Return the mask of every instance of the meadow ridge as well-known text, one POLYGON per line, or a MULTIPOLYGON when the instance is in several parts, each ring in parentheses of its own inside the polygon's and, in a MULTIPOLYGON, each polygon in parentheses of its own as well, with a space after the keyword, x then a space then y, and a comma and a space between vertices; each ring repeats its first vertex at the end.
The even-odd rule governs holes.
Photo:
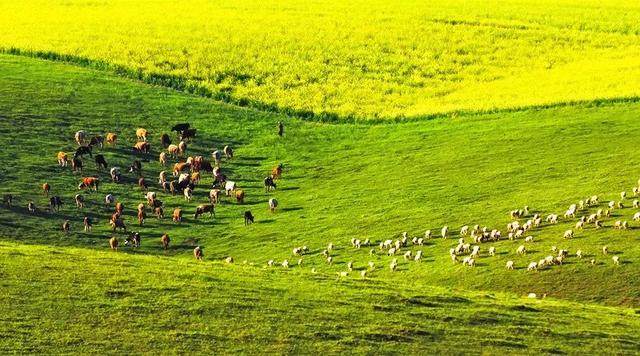
POLYGON ((236 104, 326 121, 376 120, 414 118, 440 114, 508 109, 601 99, 636 100, 640 92, 636 84, 640 78, 639 4, 634 2, 565 0, 559 1, 396 1, 392 5, 385 1, 320 2, 291 0, 274 2, 248 0, 215 2, 197 1, 119 1, 0 1, 0 49, 49 58, 62 58, 86 65, 106 67, 128 76, 187 90, 236 104))

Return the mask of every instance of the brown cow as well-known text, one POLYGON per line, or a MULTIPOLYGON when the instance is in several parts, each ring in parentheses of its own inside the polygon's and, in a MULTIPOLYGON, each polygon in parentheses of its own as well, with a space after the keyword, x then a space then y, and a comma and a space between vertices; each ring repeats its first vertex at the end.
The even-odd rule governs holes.
POLYGON ((42 188, 44 192, 45 196, 49 197, 50 189, 51 189, 50 184, 45 182, 42 186, 42 188))
POLYGON ((107 133, 106 138, 106 142, 111 145, 116 145, 117 137, 118 136, 114 133, 107 133))
POLYGON ((179 162, 174 165, 173 174, 175 176, 177 176, 184 171, 189 171, 191 167, 191 164, 186 162, 179 162))
POLYGON ((117 251, 119 244, 119 243, 118 239, 114 236, 109 240, 109 244, 111 248, 112 249, 117 251))
POLYGON ((81 159, 77 157, 74 157, 71 162, 72 162, 72 171, 74 172, 78 172, 76 171, 82 172, 83 167, 83 163, 81 159))
POLYGON ((62 167, 67 167, 68 163, 68 155, 64 152, 61 151, 60 153, 59 151, 57 155, 58 165, 62 167))
POLYGON ((139 223, 139 224, 141 227, 144 223, 145 217, 146 219, 146 214, 145 210, 139 210, 137 215, 139 223))
POLYGON ((236 199, 239 204, 244 203, 245 193, 243 190, 237 190, 235 193, 235 195, 236 199))
POLYGON ((85 216, 83 220, 84 230, 86 232, 90 232, 92 229, 92 222, 90 218, 86 216, 85 216))
POLYGON ((119 202, 117 202, 115 206, 115 212, 119 214, 120 215, 124 214, 123 213, 124 208, 123 203, 119 202))
POLYGON ((212 204, 203 204, 198 206, 197 205, 196 211, 194 215, 195 220, 196 219, 201 215, 205 213, 209 212, 211 216, 215 217, 215 206, 212 204))
POLYGON ((68 234, 70 230, 70 222, 69 220, 65 220, 62 225, 62 229, 65 234, 68 234))
POLYGON ((186 151, 187 147, 187 145, 185 141, 181 141, 178 146, 178 151, 180 155, 184 155, 186 151))
POLYGON ((126 226, 122 218, 118 217, 119 218, 113 219, 110 222, 110 223, 112 227, 112 231, 114 231, 118 228, 126 232, 126 226))
POLYGON ((173 212, 173 221, 178 223, 182 222, 182 215, 183 217, 182 209, 178 208, 175 208, 173 212))
POLYGON ((148 190, 148 185, 144 177, 140 177, 138 181, 138 185, 141 189, 145 191, 148 190))
POLYGON ((92 188, 94 191, 98 191, 99 182, 99 178, 95 177, 83 177, 81 182, 78 186, 78 189, 92 188))
POLYGON ((170 240, 169 235, 165 233, 165 234, 162 235, 161 239, 162 245, 164 250, 167 250, 169 248, 170 240))
POLYGON ((164 217, 164 212, 162 207, 160 206, 154 208, 154 212, 157 218, 159 219, 163 219, 164 217))
POLYGON ((142 128, 138 128, 136 131, 136 135, 138 140, 141 140, 145 142, 147 141, 148 133, 148 132, 146 129, 142 128))
POLYGON ((278 179, 280 178, 282 174, 283 166, 284 165, 280 164, 278 166, 272 169, 272 178, 274 179, 278 179))
POLYGON ((191 174, 191 182, 195 183, 193 184, 198 184, 200 182, 201 178, 201 176, 199 172, 195 172, 191 174))
POLYGON ((138 142, 133 146, 133 150, 138 152, 145 153, 149 153, 150 151, 150 144, 147 142, 138 142))
POLYGON ((221 190, 219 189, 211 189, 209 195, 210 201, 213 205, 213 203, 218 203, 220 200, 221 194, 221 190))

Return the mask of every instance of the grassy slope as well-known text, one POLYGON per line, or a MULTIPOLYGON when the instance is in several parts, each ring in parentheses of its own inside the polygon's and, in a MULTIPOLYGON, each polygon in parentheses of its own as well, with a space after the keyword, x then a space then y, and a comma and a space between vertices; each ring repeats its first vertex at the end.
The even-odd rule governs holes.
POLYGON ((343 352, 443 353, 478 352, 554 353, 597 352, 632 353, 638 350, 640 339, 636 332, 640 326, 640 320, 633 310, 572 303, 554 300, 529 300, 506 295, 460 292, 425 286, 419 281, 410 286, 400 286, 390 280, 346 280, 337 282, 333 275, 311 275, 297 268, 280 272, 240 265, 224 266, 216 262, 201 262, 166 257, 131 255, 119 252, 20 245, 15 243, 0 242, 0 322, 0 353, 37 353, 135 353, 161 350, 165 353, 188 352, 310 353, 319 350, 330 353, 343 352))
POLYGON ((267 105, 315 114, 327 113, 364 119, 419 116, 450 111, 507 108, 600 98, 638 96, 640 27, 637 20, 640 10, 636 2, 611 0, 475 1, 464 0, 419 2, 413 0, 394 2, 392 7, 387 1, 318 2, 293 0, 269 2, 251 0, 211 2, 203 1, 115 1, 103 2, 75 0, 71 1, 0 1, 0 47, 39 51, 50 51, 114 63, 149 74, 173 75, 209 89, 216 95, 246 105, 267 105))
MULTIPOLYGON (((598 193, 603 198, 616 198, 621 189, 629 190, 638 175, 633 132, 638 128, 638 105, 615 105, 596 108, 568 107, 560 109, 480 116, 397 125, 320 125, 226 106, 159 88, 151 88, 99 73, 63 65, 13 57, 2 57, 0 87, 7 95, 0 96, 1 128, 4 148, 0 160, 15 163, 1 167, 2 191, 16 193, 18 208, 1 210, 3 235, 27 242, 105 248, 110 234, 106 223, 109 213, 99 205, 108 191, 126 204, 128 224, 133 227, 135 206, 143 200, 130 175, 128 185, 104 184, 99 195, 88 194, 89 214, 99 220, 92 234, 80 233, 82 215, 71 203, 79 176, 55 167, 55 153, 60 149, 72 150, 73 131, 83 128, 95 132, 115 130, 123 137, 119 148, 103 150, 112 165, 126 166, 133 159, 129 153, 135 127, 142 125, 150 129, 156 145, 159 132, 186 118, 203 133, 190 152, 208 155, 212 148, 231 142, 237 150, 237 159, 222 166, 248 193, 247 205, 239 206, 227 199, 218 209, 218 219, 192 220, 195 203, 206 200, 207 187, 196 189, 196 202, 187 205, 181 197, 160 196, 169 212, 175 207, 184 207, 187 221, 180 227, 167 220, 150 219, 143 229, 143 253, 160 254, 158 237, 168 231, 176 245, 168 254, 187 259, 194 244, 204 245, 208 259, 221 259, 229 255, 261 266, 268 260, 290 258, 291 248, 307 244, 313 251, 304 264, 326 272, 342 271, 350 259, 360 268, 371 260, 386 267, 390 258, 347 247, 352 237, 380 242, 408 230, 412 236, 448 224, 454 231, 463 224, 477 223, 504 228, 509 210, 527 205, 540 212, 556 212, 583 197, 598 193), (52 184, 54 193, 63 196, 67 204, 60 214, 41 213, 36 217, 27 215, 25 205, 32 198, 41 208, 46 202, 39 189, 44 180, 52 184), (277 161, 286 163, 285 177, 276 193, 264 194, 260 181, 277 161), (338 245, 333 266, 327 266, 319 254, 329 241, 338 245), (276 120, 286 120, 286 138, 281 140, 273 133, 276 120), (251 208, 258 223, 244 228, 241 213, 251 208), (273 195, 282 203, 279 213, 269 214, 266 201, 273 195), (73 220, 73 234, 65 237, 59 230, 64 217, 73 220)), ((492 258, 482 258, 474 271, 450 264, 447 250, 457 242, 438 238, 423 248, 427 260, 421 265, 401 263, 400 268, 405 273, 398 283, 408 283, 417 278, 429 284, 468 289, 507 290, 522 294, 533 291, 558 297, 615 304, 639 305, 637 272, 639 249, 634 231, 612 231, 613 218, 605 221, 606 229, 581 231, 573 241, 563 241, 561 234, 573 221, 535 231, 536 240, 526 257, 514 256, 520 242, 502 241, 495 244, 500 254, 492 258), (595 267, 574 258, 566 265, 539 273, 507 272, 502 266, 512 258, 520 268, 547 255, 552 244, 573 251, 580 249, 600 263, 595 267), (625 262, 620 268, 598 253, 605 244, 625 262)), ((156 163, 145 164, 145 175, 152 181, 161 167, 156 163)), ((615 214, 629 220, 634 211, 628 208, 615 214)), ((88 160, 86 174, 97 174, 88 160)), ((387 270, 376 273, 389 278, 387 270)))

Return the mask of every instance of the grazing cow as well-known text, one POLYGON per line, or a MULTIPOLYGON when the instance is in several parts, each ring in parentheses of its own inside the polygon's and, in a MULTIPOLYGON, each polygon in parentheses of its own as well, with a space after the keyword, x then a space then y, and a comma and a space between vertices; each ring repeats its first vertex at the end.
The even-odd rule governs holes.
POLYGON ((148 133, 148 132, 146 129, 142 128, 138 128, 136 131, 136 133, 137 139, 145 142, 147 141, 148 133))
POLYGON ((139 175, 143 174, 142 173, 142 164, 139 160, 135 160, 129 168, 129 172, 132 173, 136 173, 139 175))
POLYGON ((80 194, 76 194, 74 198, 77 208, 82 209, 80 208, 84 208, 84 203, 85 201, 84 196, 83 196, 80 194))
POLYGON ((50 190, 51 188, 49 183, 45 182, 44 184, 43 182, 42 188, 45 195, 46 196, 48 197, 50 192, 50 190))
POLYGON ((215 208, 213 204, 204 204, 197 206, 196 211, 194 215, 194 219, 196 219, 201 215, 208 212, 210 216, 215 217, 215 208))
POLYGON ((115 197, 111 194, 107 194, 105 197, 105 207, 107 207, 115 202, 115 197))
POLYGON ((241 204, 244 203, 245 193, 243 190, 237 190, 235 193, 235 198, 236 196, 237 203, 241 204))
POLYGON ((187 145, 185 141, 180 141, 179 145, 178 146, 178 151, 180 155, 184 155, 186 151, 187 147, 187 145))
POLYGON ((147 192, 145 195, 147 202, 149 206, 153 206, 154 201, 155 201, 157 196, 155 192, 147 192))
POLYGON ((209 195, 210 201, 212 204, 215 203, 217 204, 220 200, 221 193, 220 189, 211 189, 209 195))
POLYGON ((196 171, 206 171, 204 172, 212 173, 214 169, 210 162, 208 161, 203 160, 198 163, 198 167, 196 171))
POLYGON ((191 188, 190 187, 186 187, 184 190, 183 195, 184 193, 185 200, 190 201, 192 201, 191 200, 193 196, 193 192, 191 188))
POLYGON ((81 159, 79 157, 75 157, 73 158, 72 159, 72 171, 75 172, 82 172, 83 167, 83 163, 81 159))
POLYGON ((138 210, 137 216, 140 227, 141 225, 142 227, 146 218, 146 212, 143 208, 143 210, 138 210))
POLYGON ((78 186, 78 189, 92 188, 94 191, 98 191, 99 183, 99 178, 95 177, 83 177, 81 182, 78 186))
POLYGON ((171 187, 171 182, 167 181, 165 181, 161 183, 163 191, 164 192, 170 191, 171 187))
POLYGON ((227 159, 232 159, 233 157, 233 149, 229 146, 228 145, 223 148, 223 151, 227 159))
POLYGON ((107 133, 106 138, 106 142, 111 145, 116 145, 117 137, 118 136, 114 133, 107 133))
POLYGON ((103 148, 104 139, 101 135, 97 135, 95 136, 94 136, 90 139, 89 146, 98 146, 101 148, 103 148))
POLYGON ((161 184, 165 182, 166 182, 167 178, 166 173, 166 171, 161 171, 159 174, 158 179, 158 183, 161 184))
POLYGON ((94 159, 97 167, 99 170, 102 169, 107 169, 107 162, 104 156, 100 154, 97 154, 94 159))
POLYGON ((172 143, 170 138, 168 134, 164 133, 161 136, 161 143, 163 147, 164 148, 166 149, 172 143))
POLYGON ((168 234, 166 234, 166 233, 162 235, 161 240, 162 245, 164 250, 167 250, 169 247, 170 242, 170 238, 168 234))
POLYGON ((173 174, 175 176, 177 176, 184 171, 186 171, 188 172, 191 166, 191 164, 184 162, 179 162, 174 165, 173 174))
POLYGON ((124 210, 124 206, 123 203, 119 202, 118 201, 115 205, 115 211, 118 215, 122 215, 124 210))
POLYGON ((5 194, 3 197, 3 202, 7 207, 11 207, 13 202, 13 195, 11 194, 5 194))
POLYGON ((212 156, 214 159, 216 166, 220 166, 222 154, 219 150, 216 149, 212 154, 212 156))
POLYGON ((137 232, 132 232, 125 240, 125 245, 130 245, 134 248, 136 248, 140 247, 141 237, 141 235, 137 232))
POLYGON ((194 251, 193 251, 195 259, 200 260, 204 259, 203 258, 203 254, 202 250, 200 246, 196 246, 198 247, 194 248, 194 251))
POLYGON ((34 202, 32 201, 31 200, 28 204, 28 211, 32 214, 34 214, 36 211, 36 207, 34 202))
POLYGON ((179 148, 177 145, 173 144, 172 144, 167 147, 167 151, 170 156, 175 159, 176 158, 178 157, 179 153, 179 148))
POLYGON ((163 219, 164 217, 164 211, 162 206, 159 206, 154 208, 154 213, 159 220, 163 219))
POLYGON ((232 181, 226 181, 225 184, 225 192, 227 196, 230 196, 232 192, 236 189, 236 183, 232 181))
POLYGON ((276 189, 276 184, 273 179, 272 177, 265 177, 264 180, 265 193, 276 189))
POLYGON ((181 223, 182 221, 182 209, 178 208, 177 208, 175 209, 174 209, 172 217, 173 221, 177 223, 181 223))
POLYGON ((150 151, 150 143, 146 142, 137 142, 133 147, 133 152, 136 153, 143 153, 148 154, 150 151))
POLYGON ((191 174, 190 181, 194 183, 194 184, 198 184, 200 182, 201 178, 201 176, 199 172, 194 172, 191 174))
POLYGON ((92 153, 92 147, 90 146, 80 146, 82 147, 78 147, 74 153, 73 157, 75 158, 78 157, 82 157, 87 154, 91 157, 93 158, 92 153))
POLYGON ((138 181, 138 185, 142 190, 147 191, 148 189, 148 185, 144 177, 140 177, 138 181))
POLYGON ((63 204, 61 198, 58 196, 54 196, 49 199, 49 204, 51 212, 52 211, 59 211, 62 204, 63 204))
POLYGON ((245 211, 244 214, 244 222, 245 226, 253 223, 254 221, 254 217, 251 212, 252 211, 245 211))
POLYGON ((77 131, 74 136, 76 143, 80 146, 82 146, 84 143, 86 139, 86 132, 83 130, 79 130, 81 131, 77 131))
POLYGON ((71 225, 69 220, 65 220, 62 225, 62 229, 65 234, 68 234, 70 230, 71 225))
POLYGON ((87 216, 86 215, 83 219, 84 231, 86 232, 90 232, 92 229, 92 223, 91 219, 87 216))
POLYGON ((126 226, 122 218, 118 217, 117 218, 113 218, 110 220, 110 224, 112 227, 112 231, 114 231, 118 228, 126 232, 126 226))
POLYGON ((122 177, 121 172, 119 167, 114 167, 110 169, 110 175, 113 182, 120 182, 122 177))
POLYGON ((268 201, 270 211, 273 212, 275 211, 278 205, 278 201, 276 199, 272 198, 268 201))
POLYGON ((277 179, 281 178, 282 173, 283 169, 283 165, 281 162, 278 166, 272 169, 272 177, 273 179, 277 179))
POLYGON ((112 250, 116 250, 117 251, 119 245, 119 241, 118 240, 114 235, 109 241, 109 244, 112 250))
POLYGON ((166 152, 161 152, 159 155, 159 161, 162 166, 166 166, 167 162, 167 156, 166 152))
POLYGON ((184 129, 179 136, 180 140, 182 141, 186 141, 196 137, 197 129, 184 129))
POLYGON ((174 125, 171 129, 171 131, 173 131, 177 133, 180 133, 190 128, 190 124, 188 123, 181 123, 174 125))
POLYGON ((57 157, 58 165, 61 167, 67 167, 68 163, 68 157, 67 153, 60 151, 59 153, 58 151, 57 157))

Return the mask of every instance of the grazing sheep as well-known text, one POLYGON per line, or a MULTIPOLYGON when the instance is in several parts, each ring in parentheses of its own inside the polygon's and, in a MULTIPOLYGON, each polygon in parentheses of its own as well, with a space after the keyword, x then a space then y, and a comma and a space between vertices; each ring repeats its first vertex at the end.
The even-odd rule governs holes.
POLYGON ((514 268, 514 261, 509 260, 509 261, 506 262, 506 269, 511 270, 515 269, 514 268))
POLYGON ((354 270, 353 269, 353 262, 349 261, 347 264, 347 269, 350 271, 354 270))
POLYGON ((620 194, 621 200, 624 200, 625 199, 627 195, 626 191, 622 191, 620 194))
POLYGON ((558 215, 556 214, 551 214, 547 216, 546 221, 553 224, 557 224, 558 220, 558 215))
POLYGON ((491 256, 495 256, 496 251, 495 246, 494 248, 493 246, 489 248, 488 253, 491 256))
POLYGON ((361 278, 364 278, 362 279, 366 278, 367 272, 367 270, 364 270, 360 271, 361 278))
POLYGON ((348 276, 348 272, 344 271, 340 271, 342 272, 337 272, 338 278, 344 278, 348 276))
POLYGON ((327 247, 327 250, 326 251, 330 252, 334 249, 335 245, 333 243, 329 243, 327 247))
POLYGON ((292 252, 293 254, 293 255, 297 256, 301 256, 302 254, 302 248, 298 247, 294 248, 292 252))
POLYGON ((332 256, 328 256, 330 257, 327 257, 327 262, 330 266, 331 265, 333 261, 333 257, 332 256))
POLYGON ((595 265, 596 264, 596 260, 595 259, 591 259, 590 262, 591 265, 595 265))
POLYGON ((596 220, 594 223, 596 229, 602 228, 603 227, 603 223, 599 220, 596 220))
POLYGON ((526 247, 524 245, 520 245, 517 250, 518 251, 516 251, 518 255, 522 255, 526 254, 526 247))
POLYGON ((282 267, 287 268, 289 267, 289 263, 287 259, 286 259, 282 262, 281 266, 282 264, 282 267))
POLYGON ((636 212, 633 216, 633 220, 636 221, 640 221, 640 212, 636 212))
POLYGON ((602 253, 605 255, 609 254, 608 253, 608 246, 603 246, 602 249, 602 253))
POLYGON ((558 250, 556 246, 552 246, 551 249, 552 252, 557 252, 558 250))
POLYGON ((271 260, 268 261, 267 264, 269 267, 273 267, 275 262, 272 258, 271 260))
POLYGON ((473 258, 469 258, 467 262, 467 265, 470 267, 475 267, 475 259, 473 258))
POLYGON ((613 256, 612 258, 614 265, 618 265, 620 264, 619 260, 619 256, 613 256))
POLYGON ((563 235, 563 237, 567 239, 572 238, 574 237, 574 233, 573 230, 566 230, 563 235))
POLYGON ((119 241, 118 241, 117 237, 113 236, 109 241, 110 248, 117 251, 119 245, 119 241))
POLYGON ((390 270, 394 273, 397 268, 397 259, 394 258, 391 263, 390 266, 390 270))
POLYGON ((450 256, 452 260, 452 261, 454 264, 457 263, 458 259, 457 261, 457 256, 454 254, 450 254, 450 256))
POLYGON ((583 256, 582 252, 581 250, 577 250, 576 253, 576 257, 578 258, 582 258, 583 256))
POLYGON ((535 262, 532 262, 528 265, 527 270, 528 271, 534 271, 538 269, 538 263, 534 261, 535 262))
POLYGON ((422 250, 418 250, 415 255, 414 260, 414 261, 418 262, 422 260, 422 250))
POLYGON ((575 229, 583 229, 585 222, 581 221, 578 221, 575 226, 575 229))
POLYGON ((444 226, 441 230, 441 234, 442 238, 447 238, 448 230, 448 226, 444 226))
POLYGON ((303 259, 301 258, 299 258, 297 262, 298 266, 301 266, 303 262, 303 259))
POLYGON ((425 232, 424 239, 427 240, 431 238, 432 236, 431 230, 426 230, 425 232))
POLYGON ((196 260, 200 260, 200 262, 203 258, 203 252, 201 247, 200 246, 196 246, 193 251, 194 257, 196 260))
POLYGON ((460 231, 460 235, 465 236, 468 234, 469 230, 469 226, 466 225, 462 227, 460 231))
POLYGON ((616 204, 615 201, 610 201, 608 204, 609 209, 612 210, 614 209, 616 204))
POLYGON ((410 251, 406 251, 403 256, 405 260, 408 260, 412 258, 412 252, 410 251))
POLYGON ((388 252, 388 256, 390 256, 395 255, 396 251, 396 249, 397 248, 393 247, 391 248, 390 248, 388 252))
POLYGON ((534 238, 534 237, 530 235, 531 236, 527 236, 524 241, 527 242, 533 242, 534 238))

